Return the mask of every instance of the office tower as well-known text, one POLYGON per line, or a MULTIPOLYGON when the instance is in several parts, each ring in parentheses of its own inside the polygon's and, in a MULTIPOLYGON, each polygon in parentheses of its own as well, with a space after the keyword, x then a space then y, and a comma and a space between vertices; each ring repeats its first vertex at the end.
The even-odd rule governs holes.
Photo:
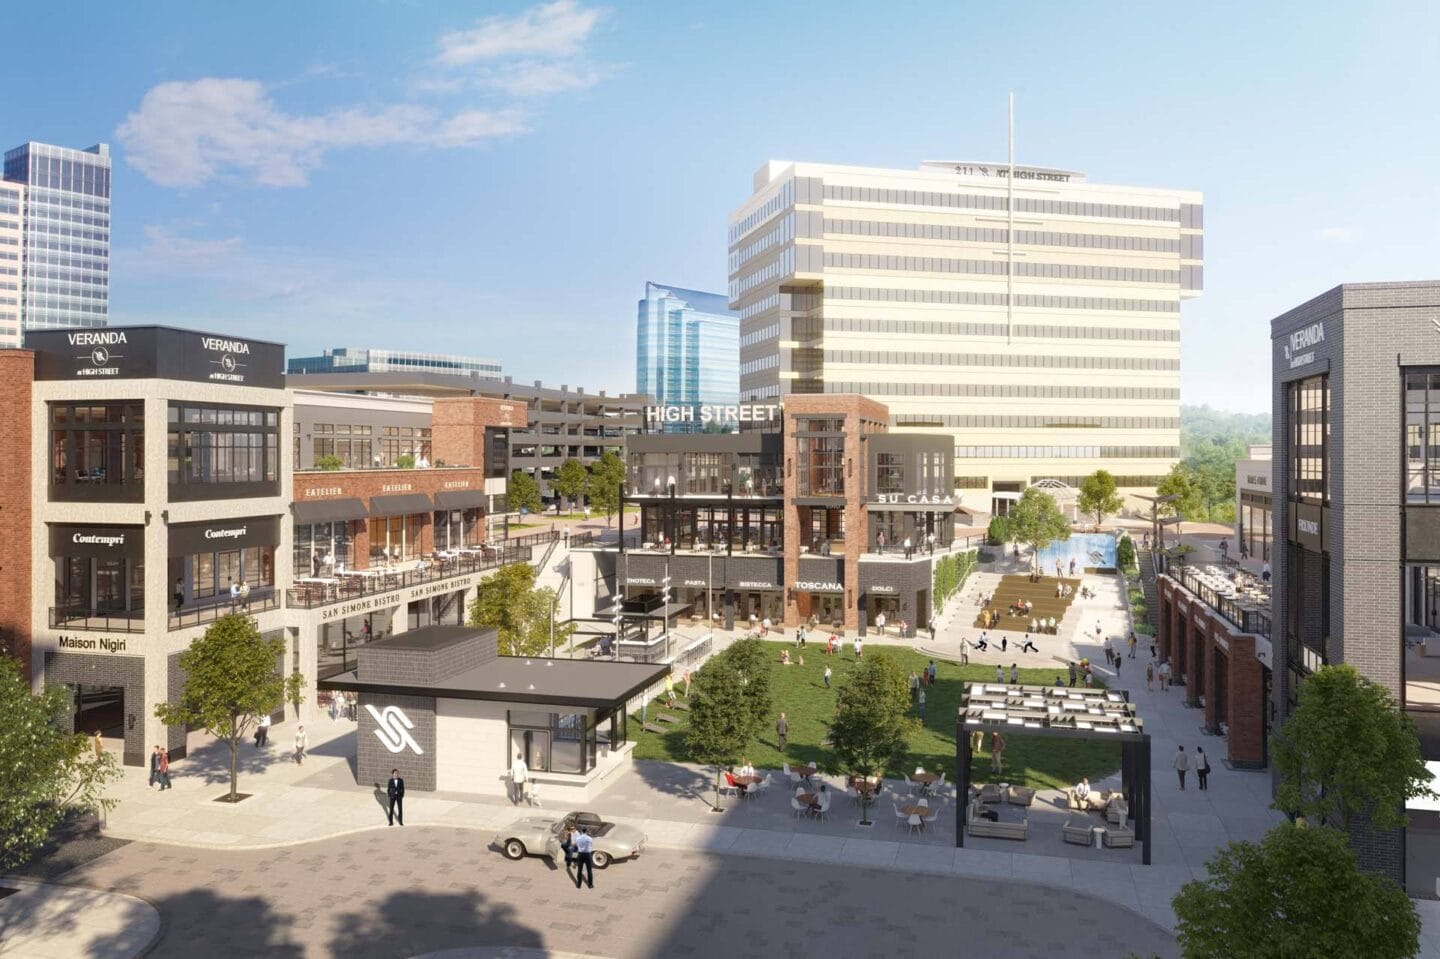
POLYGON ((25 188, 20 184, 0 180, 0 348, 19 347, 21 342, 21 273, 23 261, 23 225, 25 188))
POLYGON ((1099 467, 1111 471, 1126 490, 1152 488, 1179 458, 1180 303, 1202 289, 1202 196, 1197 192, 1097 184, 1071 171, 1016 166, 1013 185, 1005 165, 929 161, 912 170, 771 161, 755 173, 752 196, 729 218, 729 302, 741 317, 741 397, 754 400, 798 393, 860 393, 888 405, 895 428, 948 432, 955 443, 955 487, 968 507, 1003 513, 1024 487, 1048 478, 1074 486, 1099 467))
POLYGON ((108 145, 102 143, 83 151, 31 141, 4 154, 4 180, 24 186, 22 257, 20 304, 22 330, 105 326, 108 320, 111 164, 108 145))
MULTIPOLYGON (((739 318, 727 308, 724 296, 647 282, 644 296, 637 305, 637 393, 652 395, 658 405, 695 409, 707 405, 727 405, 739 402, 739 318)), ((692 432, 704 429, 697 414, 687 421, 666 422, 665 432, 692 432)))

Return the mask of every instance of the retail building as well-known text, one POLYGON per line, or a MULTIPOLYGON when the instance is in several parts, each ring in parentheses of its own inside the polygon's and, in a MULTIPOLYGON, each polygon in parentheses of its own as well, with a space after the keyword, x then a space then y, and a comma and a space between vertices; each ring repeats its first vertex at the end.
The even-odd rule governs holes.
MULTIPOLYGON (((1440 761, 1440 647, 1440 443, 1440 341, 1435 328, 1440 312, 1440 281, 1343 284, 1272 320, 1273 394, 1272 494, 1275 537, 1273 619, 1276 629, 1274 703, 1280 723, 1292 712, 1305 679, 1323 664, 1346 663, 1390 691, 1418 726, 1425 760, 1440 761)), ((1435 896, 1440 875, 1440 814, 1433 801, 1420 800, 1409 812, 1409 828, 1380 834, 1359 826, 1353 839, 1363 865, 1401 880, 1413 894, 1435 896)))
POLYGON ((725 296, 647 282, 644 296, 637 305, 637 393, 652 396, 659 406, 692 411, 690 417, 675 417, 663 425, 666 432, 701 432, 704 427, 695 413, 703 406, 732 405, 739 401, 739 318, 728 309, 725 296))
POLYGON ((790 396, 784 404, 745 405, 746 422, 758 428, 727 434, 646 434, 629 440, 626 501, 641 507, 633 534, 627 528, 626 545, 588 552, 597 569, 585 569, 586 550, 572 552, 575 583, 596 583, 596 616, 666 607, 674 613, 726 626, 770 620, 775 626, 793 626, 813 620, 830 628, 866 633, 884 616, 892 633, 904 623, 910 630, 926 629, 931 613, 933 562, 954 546, 955 510, 948 439, 940 435, 888 433, 888 410, 881 404, 857 395, 790 396))
POLYGON ((1235 468, 1236 500, 1235 544, 1233 548, 1237 556, 1256 559, 1262 563, 1270 562, 1274 541, 1274 531, 1272 518, 1271 473, 1271 447, 1267 445, 1250 445, 1245 458, 1237 461, 1235 468))
POLYGON ((955 489, 968 507, 1003 513, 1025 487, 1047 479, 1073 486, 1100 467, 1113 473, 1124 491, 1151 489, 1179 459, 1180 305, 1202 289, 1202 196, 1197 192, 1091 183, 1078 172, 1017 166, 1013 182, 1004 164, 927 162, 912 171, 771 160, 754 175, 752 196, 729 217, 729 305, 741 315, 741 400, 771 400, 807 393, 863 394, 887 405, 894 429, 945 433, 952 439, 955 489))

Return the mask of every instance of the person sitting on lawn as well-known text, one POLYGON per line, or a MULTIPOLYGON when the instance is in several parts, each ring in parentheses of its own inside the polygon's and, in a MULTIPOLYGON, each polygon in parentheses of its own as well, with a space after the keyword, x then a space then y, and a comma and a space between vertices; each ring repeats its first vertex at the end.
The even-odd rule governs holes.
POLYGON ((782 650, 780 654, 780 665, 791 665, 790 655, 788 650, 782 650))

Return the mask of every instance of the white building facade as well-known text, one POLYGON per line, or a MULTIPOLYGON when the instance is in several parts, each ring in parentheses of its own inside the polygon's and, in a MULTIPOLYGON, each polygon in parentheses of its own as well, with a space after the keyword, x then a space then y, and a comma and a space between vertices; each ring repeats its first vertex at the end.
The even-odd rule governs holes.
POLYGON ((955 489, 967 507, 1003 512, 1023 488, 1045 478, 1074 485, 1098 468, 1108 469, 1128 491, 1150 489, 1179 459, 1180 305, 1202 291, 1203 198, 1198 192, 1096 184, 1073 172, 1016 166, 1013 190, 1006 165, 930 161, 910 170, 770 161, 755 174, 753 195, 729 218, 729 305, 741 315, 741 399, 748 400, 815 392, 862 393, 888 405, 896 430, 946 431, 955 438, 955 489))

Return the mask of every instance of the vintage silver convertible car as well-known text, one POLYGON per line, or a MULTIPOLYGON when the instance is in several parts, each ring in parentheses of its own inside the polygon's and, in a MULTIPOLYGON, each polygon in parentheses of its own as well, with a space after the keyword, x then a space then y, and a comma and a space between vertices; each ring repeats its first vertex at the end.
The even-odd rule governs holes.
POLYGON ((567 828, 585 828, 594 841, 593 866, 602 870, 612 861, 636 857, 643 851, 647 838, 638 828, 603 821, 596 813, 573 812, 561 818, 533 817, 520 820, 495 835, 494 840, 507 858, 518 860, 527 855, 546 856, 556 861, 564 858, 559 840, 567 828))

